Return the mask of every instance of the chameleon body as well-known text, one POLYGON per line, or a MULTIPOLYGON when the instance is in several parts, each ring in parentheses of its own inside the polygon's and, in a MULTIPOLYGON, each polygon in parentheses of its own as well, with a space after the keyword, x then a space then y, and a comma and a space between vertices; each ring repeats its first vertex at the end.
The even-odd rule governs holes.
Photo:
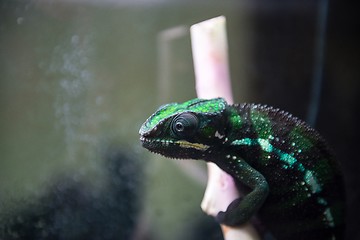
POLYGON ((217 98, 208 100, 194 99, 181 104, 173 103, 162 106, 142 124, 139 132, 142 145, 149 150, 171 158, 192 159, 198 159, 213 162, 233 177, 244 194, 241 198, 233 201, 225 212, 218 212, 217 219, 220 223, 231 226, 236 226, 248 222, 255 214, 276 239, 342 239, 344 224, 344 194, 341 171, 322 137, 305 123, 297 118, 281 110, 262 105, 250 104, 228 105, 224 99, 217 98))

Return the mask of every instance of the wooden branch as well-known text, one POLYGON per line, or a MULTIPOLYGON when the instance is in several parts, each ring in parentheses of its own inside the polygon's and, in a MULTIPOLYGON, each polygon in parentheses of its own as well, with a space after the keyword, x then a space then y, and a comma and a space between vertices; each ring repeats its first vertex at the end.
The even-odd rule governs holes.
MULTIPOLYGON (((198 97, 207 99, 217 97, 224 97, 229 103, 233 103, 233 99, 231 89, 231 84, 228 63, 228 52, 226 32, 226 20, 224 16, 220 16, 191 26, 191 36, 192 48, 196 81, 196 89, 198 97)), ((227 207, 232 201, 240 196, 232 177, 212 163, 208 163, 208 181, 206 190, 201 205, 203 211, 212 216, 216 216, 219 211, 225 211, 227 207)), ((237 228, 221 225, 225 240, 239 240, 237 239, 249 240, 260 239, 253 226, 249 224, 245 224, 237 228)))

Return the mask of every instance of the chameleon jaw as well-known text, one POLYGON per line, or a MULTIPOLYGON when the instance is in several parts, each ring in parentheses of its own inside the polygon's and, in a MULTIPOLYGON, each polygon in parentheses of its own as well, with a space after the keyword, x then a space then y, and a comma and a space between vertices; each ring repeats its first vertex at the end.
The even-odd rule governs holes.
POLYGON ((140 136, 140 141, 144 144, 142 145, 158 144, 163 145, 161 146, 166 146, 166 147, 170 145, 171 144, 173 144, 173 141, 169 140, 157 139, 154 138, 154 139, 147 138, 143 136, 140 136))
POLYGON ((140 140, 145 148, 148 148, 150 151, 151 145, 160 145, 166 147, 170 146, 168 145, 173 145, 177 146, 181 148, 192 149, 202 151, 206 151, 210 146, 199 143, 192 143, 185 140, 176 140, 178 141, 159 139, 150 139, 143 136, 140 136, 140 140))

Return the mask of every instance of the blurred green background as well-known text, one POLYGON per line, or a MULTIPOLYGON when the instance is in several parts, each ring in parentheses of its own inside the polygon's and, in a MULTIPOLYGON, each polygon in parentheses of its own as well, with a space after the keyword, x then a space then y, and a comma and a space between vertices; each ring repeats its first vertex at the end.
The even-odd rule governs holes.
MULTIPOLYGON (((320 1, 289 2, 267 1, 123 1, 117 0, 0 1, 0 220, 4 222, 2 234, 20 239, 26 232, 21 226, 28 224, 30 229, 42 229, 43 239, 50 236, 45 227, 50 219, 38 214, 45 211, 43 205, 53 207, 54 200, 44 200, 44 196, 64 194, 65 189, 77 189, 78 194, 88 200, 73 200, 94 210, 96 200, 102 201, 107 216, 116 210, 119 215, 127 215, 134 224, 126 226, 115 218, 108 220, 120 226, 118 231, 128 231, 121 239, 222 239, 217 225, 203 214, 199 206, 205 189, 206 171, 204 163, 194 163, 199 178, 192 178, 179 164, 151 154, 142 149, 138 140, 138 128, 159 105, 169 102, 182 101, 195 97, 194 79, 189 31, 190 25, 222 14, 227 17, 231 73, 236 101, 261 102, 283 108, 305 119, 310 100, 316 50, 315 41, 318 36, 316 25, 320 1), (121 174, 122 180, 117 181, 115 187, 125 187, 132 195, 128 198, 124 192, 111 193, 109 182, 121 174), (106 166, 115 154, 120 164, 112 171, 106 166), (115 203, 104 200, 102 196, 114 196, 115 203), (30 208, 36 209, 23 218, 23 212, 30 208), (70 187, 62 188, 64 182, 71 182, 70 187), (29 220, 30 216, 37 215, 36 220, 29 220), (168 36, 174 29, 178 34, 168 36)), ((358 133, 349 131, 357 122, 358 113, 340 108, 347 104, 358 106, 358 56, 351 48, 356 45, 352 27, 346 24, 350 15, 332 2, 330 9, 326 42, 325 77, 317 126, 336 148, 339 156, 349 155, 341 159, 347 173, 347 187, 353 192, 358 180, 350 173, 360 165, 350 160, 354 153, 350 151, 358 133), (341 126, 348 124, 346 129, 334 128, 334 124, 341 126), (351 143, 346 145, 339 137, 351 143), (348 26, 348 31, 341 26, 348 26)), ((59 239, 82 239, 74 229, 73 234, 59 239)), ((73 215, 62 216, 62 221, 72 221, 73 215)), ((358 193, 349 197, 351 203, 355 204, 358 193)), ((358 213, 353 213, 348 219, 359 219, 358 213)), ((350 228, 351 235, 356 237, 357 231, 350 228)), ((104 235, 102 239, 113 239, 104 235)), ((80 221, 79 226, 86 224, 80 221)))

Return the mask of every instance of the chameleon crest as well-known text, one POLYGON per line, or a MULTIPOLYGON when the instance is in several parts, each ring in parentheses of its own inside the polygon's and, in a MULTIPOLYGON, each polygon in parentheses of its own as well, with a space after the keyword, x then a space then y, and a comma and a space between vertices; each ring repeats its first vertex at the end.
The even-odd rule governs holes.
POLYGON ((207 100, 195 99, 180 104, 174 103, 162 106, 144 122, 139 131, 141 141, 144 147, 153 152, 172 158, 197 159, 213 162, 234 178, 243 196, 230 204, 225 212, 219 212, 216 218, 220 223, 231 226, 236 226, 246 223, 256 214, 270 234, 279 240, 293 239, 294 240, 307 239, 328 240, 343 239, 344 221, 344 193, 342 176, 338 163, 334 159, 324 139, 313 129, 304 122, 288 113, 278 109, 262 105, 252 104, 229 105, 221 98, 207 100))

